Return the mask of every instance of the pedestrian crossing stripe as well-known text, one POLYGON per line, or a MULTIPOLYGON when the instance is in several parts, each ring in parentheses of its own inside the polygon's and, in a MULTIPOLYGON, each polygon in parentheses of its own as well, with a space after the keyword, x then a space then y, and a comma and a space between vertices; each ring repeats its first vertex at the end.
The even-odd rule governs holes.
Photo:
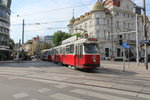
POLYGON ((114 100, 129 100, 131 99, 119 97, 106 94, 99 93, 90 91, 88 91, 80 89, 75 89, 77 90, 73 90, 70 92, 77 93, 83 95, 89 96, 101 99, 114 100))
POLYGON ((50 95, 50 97, 51 97, 58 100, 85 100, 83 99, 82 99, 68 95, 60 93, 56 93, 58 94, 50 95))

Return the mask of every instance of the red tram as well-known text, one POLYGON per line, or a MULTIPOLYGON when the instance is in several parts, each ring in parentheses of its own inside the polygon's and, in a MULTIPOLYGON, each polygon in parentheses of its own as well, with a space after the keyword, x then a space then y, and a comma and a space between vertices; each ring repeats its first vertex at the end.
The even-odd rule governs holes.
POLYGON ((74 66, 75 68, 90 69, 96 69, 100 67, 100 55, 98 47, 98 40, 94 38, 82 38, 78 39, 75 35, 74 37, 72 37, 63 41, 62 44, 62 45, 49 49, 45 50, 42 51, 41 59, 43 60, 47 60, 58 63, 64 64, 70 66, 74 66))

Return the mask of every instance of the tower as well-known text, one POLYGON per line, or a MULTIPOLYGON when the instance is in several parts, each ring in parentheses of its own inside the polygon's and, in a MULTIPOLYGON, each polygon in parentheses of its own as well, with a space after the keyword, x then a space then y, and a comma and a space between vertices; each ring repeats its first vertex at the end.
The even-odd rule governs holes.
POLYGON ((93 23, 92 27, 93 25, 93 31, 94 35, 93 33, 94 36, 93 37, 99 38, 103 38, 104 36, 104 25, 105 11, 102 0, 98 0, 94 6, 91 12, 92 12, 92 17, 93 23))

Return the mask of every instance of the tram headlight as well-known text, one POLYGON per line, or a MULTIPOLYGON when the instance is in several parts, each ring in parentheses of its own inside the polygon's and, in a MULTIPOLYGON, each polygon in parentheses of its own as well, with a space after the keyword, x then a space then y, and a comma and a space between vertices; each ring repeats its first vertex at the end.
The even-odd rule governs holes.
POLYGON ((96 59, 93 59, 93 62, 96 62, 96 59))
POLYGON ((92 58, 94 63, 95 61, 96 63, 96 56, 94 54, 92 58))

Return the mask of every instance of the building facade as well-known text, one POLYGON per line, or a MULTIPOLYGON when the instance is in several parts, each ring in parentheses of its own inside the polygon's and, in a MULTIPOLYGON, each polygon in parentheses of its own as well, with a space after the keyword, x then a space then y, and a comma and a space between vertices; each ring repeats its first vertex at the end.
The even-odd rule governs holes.
MULTIPOLYGON (((110 58, 113 57, 122 57, 123 55, 123 49, 121 45, 119 45, 118 41, 119 37, 124 40, 127 44, 131 46, 130 52, 135 56, 136 35, 134 31, 136 31, 136 17, 135 10, 136 4, 131 1, 133 0, 106 0, 103 2, 102 0, 98 0, 91 11, 88 12, 78 18, 73 17, 70 22, 68 26, 70 35, 71 34, 80 33, 84 32, 83 31, 88 33, 89 37, 94 37, 99 39, 99 44, 101 56, 110 58), (126 33, 121 35, 120 36, 121 33, 126 33)), ((137 15, 138 17, 138 25, 139 41, 141 41, 144 39, 143 28, 143 15, 141 14, 141 10, 139 10, 137 15)), ((150 25, 148 20, 147 18, 148 29, 147 27, 148 38, 150 39, 150 34, 149 25, 150 25)))
POLYGON ((0 0, 0 61, 5 60, 9 60, 10 51, 9 48, 9 37, 10 37, 9 33, 10 29, 9 30, 10 26, 10 18, 11 12, 10 10, 11 0, 0 0))

